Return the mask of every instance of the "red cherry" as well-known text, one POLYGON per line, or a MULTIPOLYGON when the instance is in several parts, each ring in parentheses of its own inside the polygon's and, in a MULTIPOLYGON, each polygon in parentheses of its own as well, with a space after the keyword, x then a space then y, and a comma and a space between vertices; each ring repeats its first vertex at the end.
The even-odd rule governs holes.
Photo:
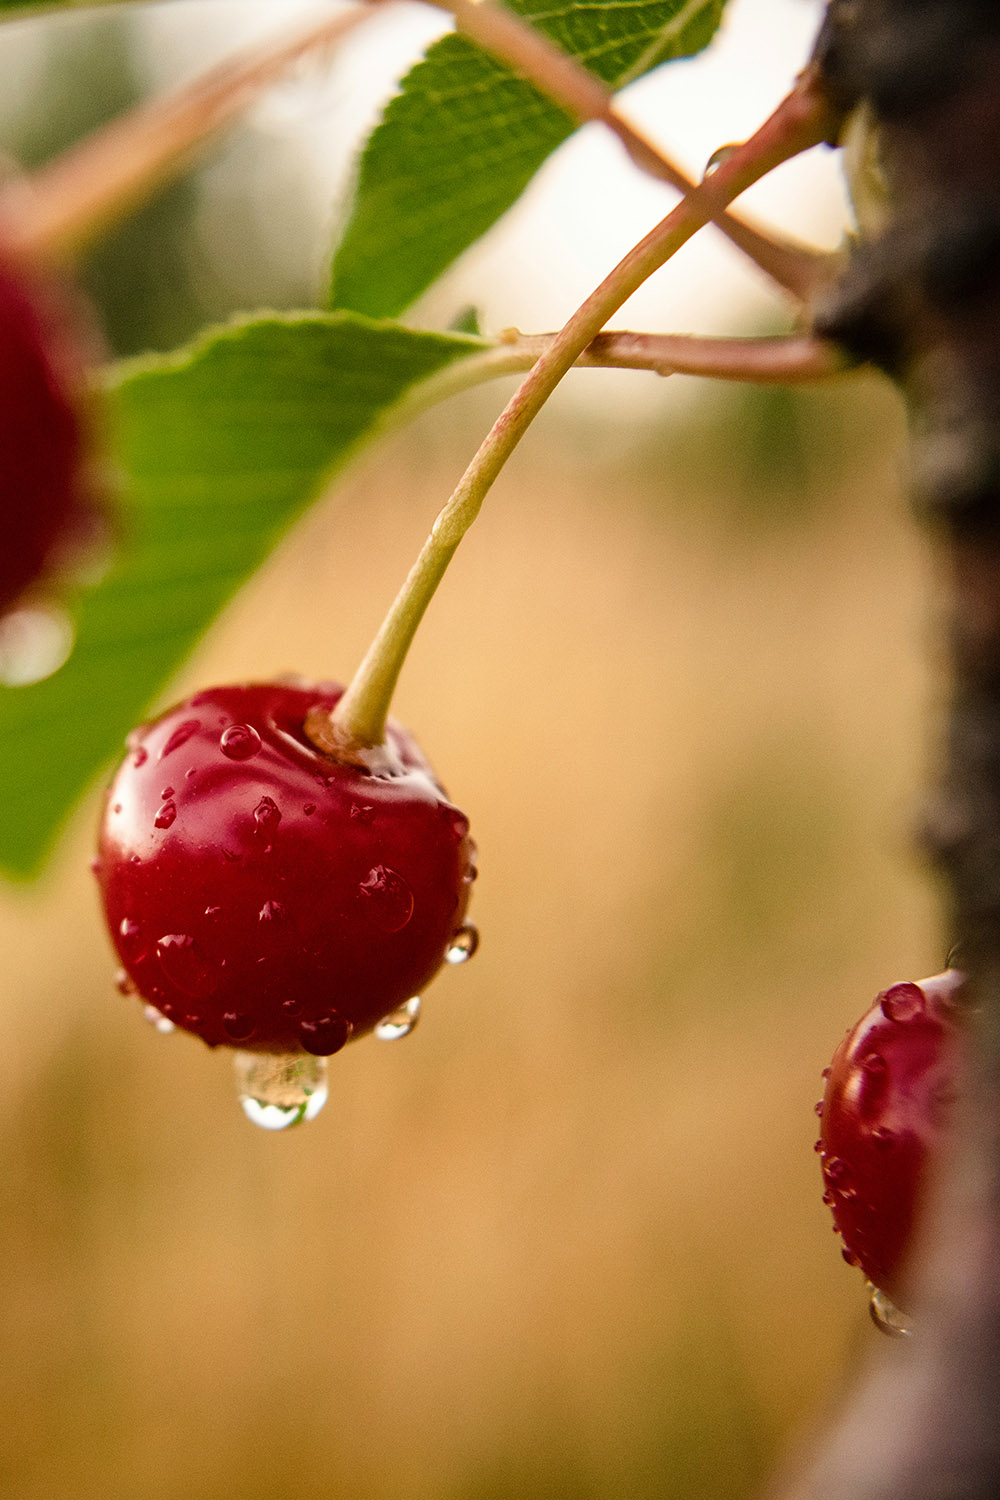
POLYGON ((954 1099, 960 1021, 954 1004, 964 976, 951 969, 931 979, 894 985, 880 994, 872 1007, 845 1036, 832 1058, 821 1106, 821 1135, 817 1147, 821 1156, 825 1201, 832 1209, 834 1225, 843 1239, 845 1260, 861 1269, 873 1286, 896 1302, 903 1282, 905 1263, 928 1164, 939 1151, 954 1099))
POLYGON ((0 552, 0 615, 4 614, 22 592, 80 545, 95 527, 98 512, 89 493, 85 462, 82 338, 77 313, 55 289, 0 253, 0 518, 4 542, 0 552))
POLYGON ((446 960, 458 963, 471 950, 464 918, 474 871, 474 850, 465 816, 449 801, 410 734, 390 721, 387 738, 390 766, 373 773, 335 761, 317 749, 302 727, 311 709, 332 710, 344 690, 335 684, 262 683, 214 688, 197 694, 130 736, 129 751, 108 792, 95 868, 112 939, 129 983, 158 1013, 207 1042, 262 1053, 328 1056, 409 1004, 408 1023, 394 1017, 385 1034, 401 1034, 412 1026, 413 1001, 446 960))

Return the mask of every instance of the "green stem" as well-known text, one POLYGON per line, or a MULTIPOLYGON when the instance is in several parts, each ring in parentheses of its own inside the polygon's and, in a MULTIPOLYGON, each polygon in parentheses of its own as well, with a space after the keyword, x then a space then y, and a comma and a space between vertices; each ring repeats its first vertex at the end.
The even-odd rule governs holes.
POLYGON ((322 747, 346 759, 364 759, 364 752, 383 745, 387 715, 398 676, 421 619, 461 539, 479 513, 484 497, 530 424, 562 378, 617 309, 696 232, 743 191, 783 161, 829 137, 833 126, 828 103, 808 71, 763 126, 634 247, 585 301, 537 361, 495 423, 435 523, 431 533, 350 684, 333 713, 322 747))

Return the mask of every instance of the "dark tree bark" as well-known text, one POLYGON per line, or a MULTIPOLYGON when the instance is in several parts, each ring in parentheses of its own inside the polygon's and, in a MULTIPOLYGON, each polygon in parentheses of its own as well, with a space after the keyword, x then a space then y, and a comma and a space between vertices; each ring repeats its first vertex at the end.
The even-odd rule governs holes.
POLYGON ((960 965, 967 973, 972 1029, 954 1153, 934 1186, 911 1282, 916 1336, 880 1349, 818 1456, 781 1492, 783 1500, 1000 1500, 1000 0, 830 0, 814 58, 835 101, 864 137, 876 212, 816 317, 817 329, 883 369, 900 389, 910 419, 912 491, 918 511, 930 528, 948 584, 945 655, 950 679, 948 724, 924 827, 925 843, 942 874, 960 965))

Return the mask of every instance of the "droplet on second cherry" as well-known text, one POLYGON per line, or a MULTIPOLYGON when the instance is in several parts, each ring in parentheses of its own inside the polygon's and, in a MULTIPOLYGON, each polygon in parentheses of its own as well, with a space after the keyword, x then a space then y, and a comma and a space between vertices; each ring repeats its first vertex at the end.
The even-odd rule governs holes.
POLYGON ((250 759, 260 751, 262 744, 260 735, 254 727, 247 724, 239 723, 231 725, 224 730, 220 738, 221 752, 233 761, 242 761, 250 759))
POLYGON ((400 1039, 410 1034, 416 1026, 419 1019, 421 1005, 420 996, 415 996, 386 1016, 375 1026, 373 1034, 378 1040, 391 1041, 400 1039))
POLYGON ((460 965, 468 961, 477 951, 480 939, 478 930, 473 924, 469 923, 461 927, 451 940, 445 952, 445 961, 454 966, 460 965))
POLYGON ((869 1308, 872 1319, 880 1331, 892 1337, 908 1337, 913 1335, 914 1328, 912 1321, 902 1310, 897 1307, 883 1291, 869 1284, 871 1288, 869 1308))
POLYGON ((703 174, 703 179, 711 176, 740 150, 742 143, 736 142, 726 144, 716 149, 710 156, 706 164, 703 174))
POLYGON ((328 1095, 326 1058, 307 1053, 279 1054, 257 1053, 239 1050, 234 1053, 234 1066, 240 1103, 246 1118, 261 1129, 278 1131, 315 1118, 325 1105, 328 1095))

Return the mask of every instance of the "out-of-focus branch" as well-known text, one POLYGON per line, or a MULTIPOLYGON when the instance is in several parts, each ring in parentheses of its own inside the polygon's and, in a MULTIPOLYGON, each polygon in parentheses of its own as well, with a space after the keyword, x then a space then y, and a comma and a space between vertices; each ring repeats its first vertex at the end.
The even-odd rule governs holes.
POLYGON ((76 255, 113 223, 146 199, 156 188, 184 169, 197 149, 251 106, 263 91, 304 56, 334 47, 346 33, 368 18, 367 8, 351 8, 248 50, 209 69, 186 86, 143 104, 103 127, 30 176, 8 180, 0 191, 0 234, 9 250, 35 260, 59 261, 76 255))

